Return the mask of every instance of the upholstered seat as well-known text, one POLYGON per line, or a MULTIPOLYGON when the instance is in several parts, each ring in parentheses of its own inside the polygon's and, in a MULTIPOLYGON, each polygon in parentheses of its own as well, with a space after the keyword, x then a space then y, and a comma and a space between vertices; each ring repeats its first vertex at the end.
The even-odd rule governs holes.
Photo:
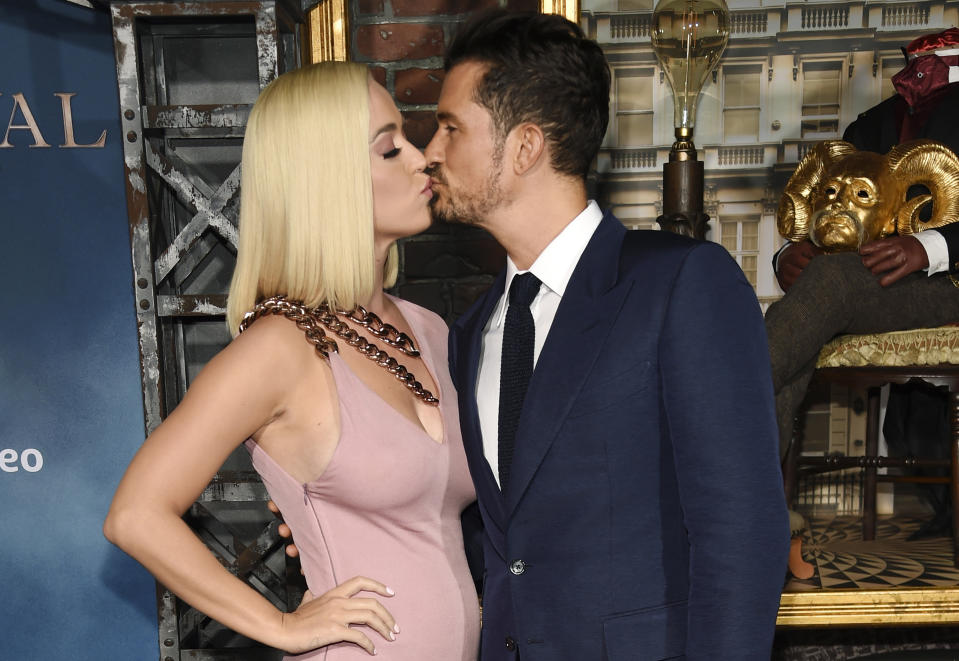
POLYGON ((854 367, 873 366, 877 367, 932 366, 948 364, 959 365, 959 325, 866 335, 846 335, 838 336, 823 347, 817 361, 817 368, 854 367))

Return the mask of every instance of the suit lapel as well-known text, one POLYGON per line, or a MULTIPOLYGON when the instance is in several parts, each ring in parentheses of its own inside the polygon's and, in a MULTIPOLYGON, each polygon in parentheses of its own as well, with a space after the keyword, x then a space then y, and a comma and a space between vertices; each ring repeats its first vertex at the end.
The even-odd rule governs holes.
POLYGON ((469 467, 481 506, 497 524, 503 525, 504 515, 502 494, 485 457, 476 397, 476 387, 479 363, 482 351, 483 332, 495 306, 504 291, 505 268, 478 304, 474 306, 455 323, 458 329, 457 356, 457 384, 459 388, 460 415, 464 444, 469 467))
POLYGON ((510 482, 506 499, 506 511, 509 516, 518 503, 556 436, 591 369, 631 287, 629 283, 617 285, 620 250, 626 230, 616 218, 607 213, 588 244, 571 277, 536 365, 526 397, 517 432, 510 482))

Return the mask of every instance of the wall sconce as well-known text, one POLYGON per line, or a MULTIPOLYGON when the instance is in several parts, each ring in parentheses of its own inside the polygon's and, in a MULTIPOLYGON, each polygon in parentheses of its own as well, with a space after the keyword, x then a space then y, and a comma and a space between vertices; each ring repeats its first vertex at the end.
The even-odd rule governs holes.
POLYGON ((663 187, 663 213, 657 220, 661 228, 704 240, 708 216, 703 211, 703 163, 697 159, 697 154, 692 138, 700 92, 709 75, 716 67, 729 39, 729 11, 725 0, 659 0, 653 12, 651 30, 652 47, 671 87, 674 103, 674 123, 676 140, 670 151, 668 162, 664 164, 663 187))

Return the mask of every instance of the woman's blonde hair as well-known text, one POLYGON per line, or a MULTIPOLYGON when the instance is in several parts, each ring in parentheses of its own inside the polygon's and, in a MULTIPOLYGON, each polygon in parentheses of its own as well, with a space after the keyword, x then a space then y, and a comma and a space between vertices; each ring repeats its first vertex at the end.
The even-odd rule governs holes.
MULTIPOLYGON (((369 151, 369 76, 365 66, 353 63, 331 62, 311 65, 283 74, 262 91, 252 110, 246 129, 242 155, 241 196, 238 254, 227 303, 227 324, 235 337, 244 314, 262 299, 281 294, 312 307, 323 303, 349 310, 371 297, 375 283, 373 239, 373 209, 369 151)), ((396 245, 391 248, 384 271, 384 287, 393 286, 397 272, 396 245)))

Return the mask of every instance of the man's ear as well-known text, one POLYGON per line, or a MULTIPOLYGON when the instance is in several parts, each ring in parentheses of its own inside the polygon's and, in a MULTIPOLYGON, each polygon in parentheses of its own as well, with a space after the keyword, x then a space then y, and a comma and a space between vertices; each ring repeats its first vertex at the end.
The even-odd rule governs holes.
POLYGON ((538 125, 526 122, 517 126, 512 131, 514 142, 513 156, 512 160, 514 171, 517 175, 523 175, 533 168, 546 155, 546 146, 544 133, 538 125))

